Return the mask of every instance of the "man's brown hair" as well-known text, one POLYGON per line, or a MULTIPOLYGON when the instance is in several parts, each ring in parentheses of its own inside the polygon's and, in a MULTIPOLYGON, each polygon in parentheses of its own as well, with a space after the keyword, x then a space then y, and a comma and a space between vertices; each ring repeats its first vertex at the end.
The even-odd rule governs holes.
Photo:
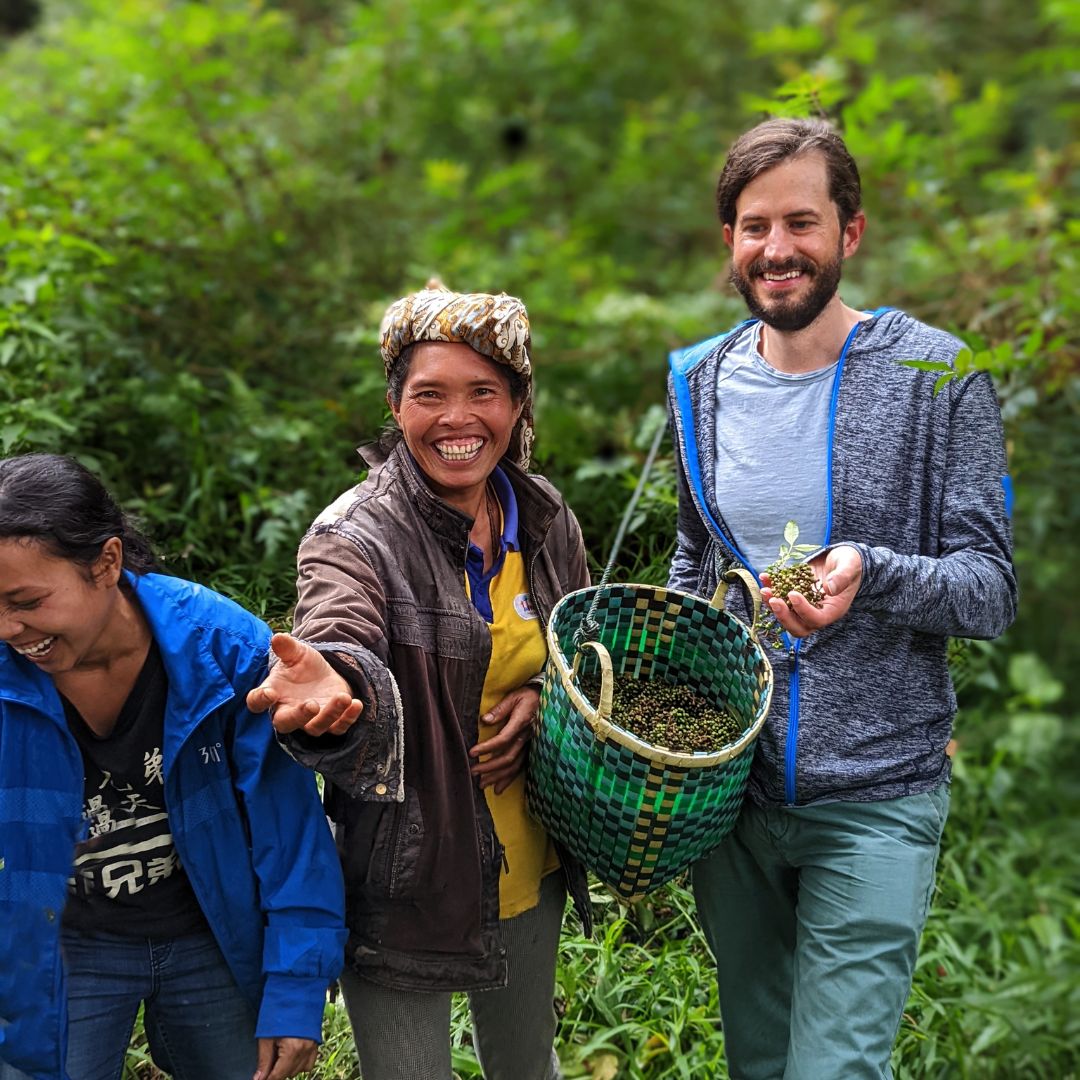
POLYGON ((841 137, 824 120, 777 118, 759 124, 739 137, 732 146, 718 182, 717 207, 721 223, 731 226, 735 224, 737 199, 745 186, 762 173, 792 158, 814 152, 822 154, 826 164, 830 198, 837 205, 841 230, 861 208, 861 184, 857 166, 841 137))

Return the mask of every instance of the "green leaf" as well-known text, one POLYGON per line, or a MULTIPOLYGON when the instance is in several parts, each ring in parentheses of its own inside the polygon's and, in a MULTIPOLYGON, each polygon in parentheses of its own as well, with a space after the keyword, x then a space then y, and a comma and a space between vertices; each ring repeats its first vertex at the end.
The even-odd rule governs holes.
POLYGON ((23 319, 21 322, 21 327, 24 331, 28 331, 53 343, 59 343, 59 338, 50 328, 37 320, 29 319, 23 319))
POLYGON ((75 434, 78 429, 70 422, 48 408, 30 404, 24 404, 24 412, 28 417, 42 422, 49 426, 54 427, 70 435, 75 434))
POLYGON ((789 545, 794 545, 799 535, 799 529, 795 521, 791 520, 786 523, 784 533, 784 540, 789 545))
POLYGON ((948 383, 958 376, 958 372, 954 371, 948 371, 943 374, 935 381, 932 392, 932 396, 936 397, 948 383))
POLYGON ((1008 731, 998 739, 996 745, 1014 755, 1017 760, 1032 763, 1051 760, 1060 745, 1064 731, 1064 721, 1060 715, 1043 711, 1019 711, 1010 716, 1008 731))
POLYGON ((116 260, 112 255, 99 245, 81 237, 64 234, 59 237, 59 244, 66 248, 84 251, 94 255, 102 265, 113 265, 116 260))
POLYGON ((984 355, 985 351, 975 354, 971 348, 963 347, 957 354, 953 362, 953 368, 959 373, 966 373, 973 370, 979 370, 979 357, 984 355))
POLYGON ((1064 683, 1055 677, 1045 662, 1037 654, 1026 652, 1010 656, 1008 668, 1009 681, 1014 690, 1030 703, 1037 706, 1048 705, 1060 700, 1064 693, 1064 683))
POLYGON ((906 366, 917 370, 931 372, 948 372, 953 370, 953 365, 945 361, 932 361, 917 359, 907 359, 898 361, 902 366, 906 366))

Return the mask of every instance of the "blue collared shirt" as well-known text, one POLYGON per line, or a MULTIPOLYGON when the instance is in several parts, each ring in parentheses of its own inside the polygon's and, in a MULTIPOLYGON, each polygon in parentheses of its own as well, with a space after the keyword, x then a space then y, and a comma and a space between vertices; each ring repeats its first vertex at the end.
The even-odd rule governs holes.
POLYGON ((470 597, 475 608, 488 623, 494 622, 494 618, 489 589, 490 582, 501 570, 508 550, 520 551, 518 540, 518 506, 513 489, 503 470, 497 466, 489 478, 502 512, 503 525, 499 551, 494 553, 492 565, 485 575, 483 567, 484 557, 482 550, 470 542, 466 556, 466 570, 470 597))

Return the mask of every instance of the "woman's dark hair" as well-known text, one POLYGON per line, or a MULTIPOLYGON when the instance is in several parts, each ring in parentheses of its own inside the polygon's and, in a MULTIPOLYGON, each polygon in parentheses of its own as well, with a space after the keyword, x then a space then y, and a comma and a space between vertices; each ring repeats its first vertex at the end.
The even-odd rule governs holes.
MULTIPOLYGON (((416 347, 425 343, 421 341, 412 343, 405 347, 395 360, 387 376, 387 393, 390 400, 396 408, 400 405, 405 384, 416 347)), ((525 379, 514 369, 507 365, 493 361, 499 369, 508 379, 511 397, 514 402, 520 402, 526 394, 527 386, 525 379)), ((384 453, 389 452, 401 437, 401 433, 392 417, 379 435, 378 442, 384 453)))
POLYGON ((123 544, 123 567, 137 574, 158 569, 157 558, 150 543, 133 525, 98 478, 73 458, 54 454, 32 453, 0 460, 0 539, 37 540, 53 555, 90 567, 99 558, 105 542, 117 536, 123 544))
POLYGON ((416 343, 415 342, 406 346, 393 363, 387 376, 387 391, 388 397, 395 407, 399 406, 402 398, 404 384, 411 365, 416 343))
POLYGON ((813 152, 820 153, 825 160, 830 198, 837 207, 841 230, 861 208, 861 185, 857 165, 841 138, 825 120, 777 118, 763 122, 741 135, 732 146, 718 182, 717 207, 721 223, 731 226, 735 224, 737 199, 745 187, 760 174, 792 158, 813 152))

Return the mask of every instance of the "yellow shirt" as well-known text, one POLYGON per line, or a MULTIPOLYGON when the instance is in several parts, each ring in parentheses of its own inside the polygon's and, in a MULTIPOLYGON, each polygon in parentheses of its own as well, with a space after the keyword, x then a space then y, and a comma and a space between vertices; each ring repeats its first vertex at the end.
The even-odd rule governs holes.
MULTIPOLYGON (((519 551, 507 548, 501 568, 486 582, 491 615, 489 626, 493 648, 482 692, 481 717, 508 694, 542 671, 547 657, 543 628, 529 597, 523 557, 519 551)), ((519 775, 497 796, 493 787, 483 789, 505 856, 500 883, 500 918, 509 918, 537 906, 541 877, 559 868, 558 854, 542 826, 530 817, 526 807, 524 774, 519 775)), ((495 735, 502 728, 480 724, 480 742, 495 735)), ((477 586, 466 574, 466 586, 472 595, 477 586)), ((516 518, 516 512, 504 513, 504 517, 516 518)), ((505 489, 500 491, 505 505, 505 489)), ((481 612, 486 605, 476 604, 481 612)))

